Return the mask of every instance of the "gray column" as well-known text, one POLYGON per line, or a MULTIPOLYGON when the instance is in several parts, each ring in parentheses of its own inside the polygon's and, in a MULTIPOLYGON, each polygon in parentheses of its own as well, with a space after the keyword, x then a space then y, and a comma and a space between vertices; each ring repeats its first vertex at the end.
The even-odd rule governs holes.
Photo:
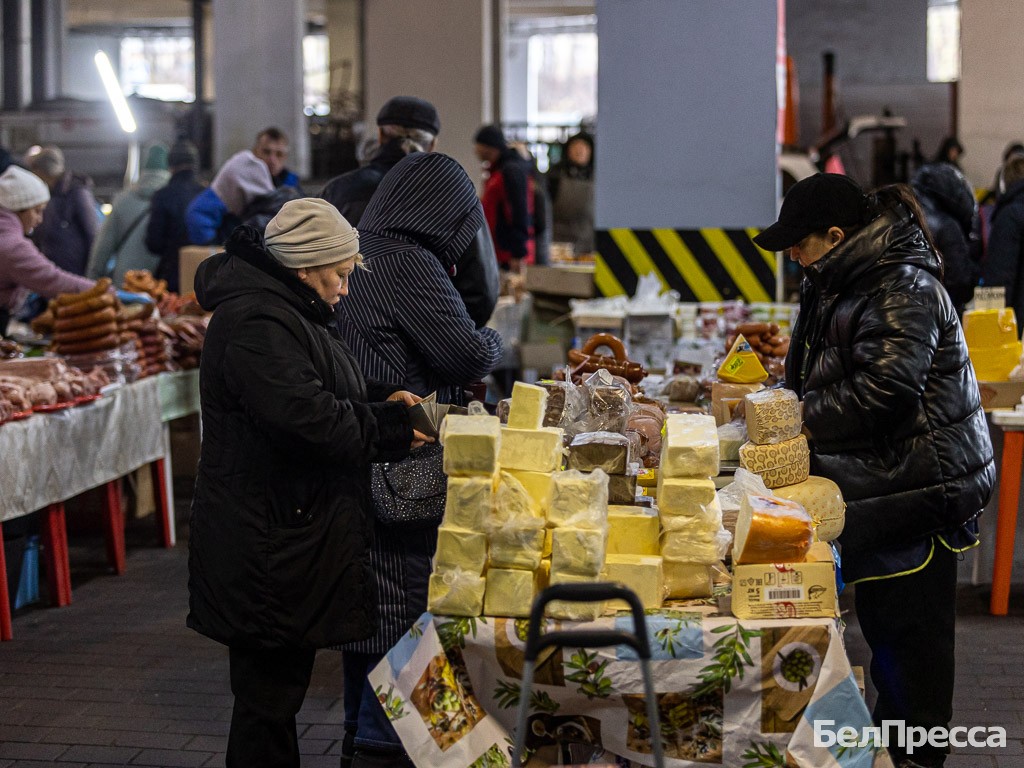
POLYGON ((30 8, 28 0, 0 0, 0 48, 2 55, 0 66, 2 73, 2 109, 15 110, 25 107, 29 103, 31 92, 30 69, 30 8))
POLYGON ((272 2, 253 2, 249 0, 218 0, 212 6, 213 13, 214 137, 214 164, 219 167, 232 153, 252 147, 257 132, 267 126, 275 125, 289 134, 291 147, 288 166, 304 177, 309 170, 309 152, 306 119, 303 113, 303 77, 302 40, 305 24, 305 0, 276 0, 272 2))
POLYGON ((65 0, 31 0, 31 96, 33 102, 52 100, 62 95, 63 52, 66 46, 66 35, 65 20, 66 4, 65 0))

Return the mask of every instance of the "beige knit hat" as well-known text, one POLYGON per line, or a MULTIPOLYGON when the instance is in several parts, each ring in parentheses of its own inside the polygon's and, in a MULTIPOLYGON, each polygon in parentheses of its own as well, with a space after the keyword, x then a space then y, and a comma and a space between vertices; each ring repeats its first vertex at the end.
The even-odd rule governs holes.
POLYGON ((49 190, 45 182, 33 173, 18 166, 11 165, 0 176, 0 207, 15 212, 19 212, 47 202, 50 198, 49 190))
POLYGON ((357 256, 359 252, 358 233, 331 203, 319 198, 303 198, 286 202, 277 214, 266 226, 265 239, 267 250, 284 266, 295 269, 317 267, 344 261, 357 256))

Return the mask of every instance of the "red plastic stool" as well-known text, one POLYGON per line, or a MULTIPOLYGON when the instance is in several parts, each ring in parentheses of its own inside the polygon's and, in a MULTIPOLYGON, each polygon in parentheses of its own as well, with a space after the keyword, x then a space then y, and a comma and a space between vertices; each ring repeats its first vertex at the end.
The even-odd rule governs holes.
POLYGON ((1015 539, 1015 533, 1019 503, 1022 470, 1024 466, 1024 413, 1013 411, 992 411, 992 421, 1004 430, 1004 445, 999 480, 999 492, 997 526, 993 572, 993 586, 990 607, 990 614, 1004 617, 1008 612, 1015 539))

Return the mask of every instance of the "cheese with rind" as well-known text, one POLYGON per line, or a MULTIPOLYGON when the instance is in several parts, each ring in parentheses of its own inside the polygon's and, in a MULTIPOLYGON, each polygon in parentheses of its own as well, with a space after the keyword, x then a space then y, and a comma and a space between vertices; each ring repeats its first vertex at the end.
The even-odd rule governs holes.
POLYGON ((742 496, 737 522, 735 542, 733 550, 733 562, 737 564, 803 562, 813 540, 813 527, 811 518, 799 503, 787 499, 749 494, 742 496))
POLYGON ((749 442, 740 448, 740 463, 743 468, 760 475, 766 487, 770 489, 801 483, 808 479, 810 468, 810 456, 808 444, 805 436, 801 434, 796 438, 774 445, 759 445, 749 442))
POLYGON ((545 388, 521 382, 514 382, 507 426, 518 429, 535 430, 542 428, 547 407, 548 393, 545 388))
POLYGON ((443 524, 450 527, 476 531, 482 530, 492 511, 496 478, 490 476, 454 477, 448 477, 447 492, 443 524))
POLYGON ((799 484, 781 487, 774 490, 776 496, 794 501, 802 505, 815 523, 815 536, 817 541, 830 542, 838 538, 844 527, 846 506, 839 486, 829 479, 810 475, 807 480, 799 484))
POLYGON ((440 432, 440 440, 444 447, 443 460, 443 469, 446 474, 460 476, 482 475, 491 476, 497 471, 501 437, 501 425, 497 417, 478 415, 458 415, 452 414, 445 417, 440 432))
POLYGON ((428 592, 428 609, 432 614, 462 617, 472 617, 482 615, 486 580, 478 575, 457 570, 452 571, 436 571, 429 577, 428 592))
MULTIPOLYGON (((606 560, 604 575, 608 581, 621 583, 636 593, 645 610, 660 609, 663 603, 665 587, 661 556, 622 554, 620 555, 609 555, 606 560)), ((629 608, 623 601, 614 601, 610 607, 629 608)))
POLYGON ((537 429, 516 429, 504 427, 501 431, 499 462, 502 469, 506 470, 513 469, 540 472, 553 472, 561 469, 563 458, 563 430, 552 427, 537 429))
POLYGON ((502 617, 525 618, 529 616, 533 601, 536 576, 534 571, 497 568, 490 568, 487 573, 484 600, 484 615, 502 617))
POLYGON ((720 467, 720 451, 717 428, 714 417, 696 414, 674 414, 667 417, 665 424, 665 435, 663 439, 660 472, 663 477, 692 478, 706 478, 718 476, 720 467))
POLYGON ((628 475, 608 475, 608 495, 610 504, 631 504, 636 500, 637 480, 636 474, 628 475))
POLYGON ((773 388, 746 395, 744 413, 750 442, 759 445, 779 444, 797 437, 801 433, 802 424, 799 398, 792 390, 773 388))

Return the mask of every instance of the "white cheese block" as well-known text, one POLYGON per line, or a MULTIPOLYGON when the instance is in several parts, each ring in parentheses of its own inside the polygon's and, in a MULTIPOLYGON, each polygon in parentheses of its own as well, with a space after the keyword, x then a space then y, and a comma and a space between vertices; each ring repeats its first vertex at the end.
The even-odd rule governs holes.
POLYGON ((443 525, 474 531, 481 531, 490 517, 494 501, 496 478, 492 476, 483 476, 461 477, 454 476, 448 478, 446 502, 443 525))
POLYGON ((661 476, 658 483, 657 500, 659 509, 663 517, 710 517, 707 510, 717 498, 714 480, 706 478, 672 478, 661 476))
POLYGON ((607 524, 608 496, 608 476, 601 470, 585 473, 574 470, 554 473, 552 501, 547 515, 548 525, 552 527, 569 526, 578 527, 605 528, 607 524))
POLYGON ((680 562, 707 564, 711 564, 718 561, 723 557, 717 537, 696 537, 684 531, 669 531, 662 534, 661 547, 661 554, 664 559, 680 562))
POLYGON ((543 512, 519 480, 507 472, 501 471, 499 475, 497 488, 495 493, 492 519, 500 522, 519 519, 543 517, 543 512))
POLYGON ((667 560, 663 560, 663 567, 666 595, 670 599, 688 599, 710 597, 713 589, 712 574, 712 566, 701 563, 695 563, 667 560))
POLYGON ((442 423, 440 439, 444 448, 443 467, 445 474, 458 476, 479 475, 491 476, 497 471, 501 437, 501 425, 497 417, 478 415, 447 415, 442 423))
POLYGON ((536 575, 533 571, 489 568, 487 573, 484 600, 484 615, 489 616, 524 618, 529 616, 533 601, 536 575))
POLYGON ((508 426, 515 429, 536 430, 542 428, 547 406, 548 396, 547 390, 542 387, 521 382, 514 382, 508 420, 508 426))
POLYGON ((740 448, 740 463, 743 468, 760 475, 766 487, 770 489, 801 483, 808 479, 810 468, 810 456, 808 444, 805 436, 801 434, 795 438, 775 445, 759 445, 749 442, 740 448))
POLYGON ((775 388, 763 390, 745 396, 745 418, 750 442, 760 445, 778 444, 795 438, 801 433, 802 424, 800 404, 796 393, 791 390, 775 388))
POLYGON ((833 542, 842 532, 845 522, 845 504, 839 486, 829 479, 810 475, 807 480, 798 484, 774 489, 775 495, 801 504, 814 521, 816 541, 833 542))
POLYGON ((428 589, 428 610, 435 615, 466 617, 478 616, 482 614, 486 580, 478 575, 458 570, 452 571, 438 571, 430 575, 428 589))
POLYGON ((736 534, 732 561, 737 564, 803 562, 813 541, 813 526, 811 518, 799 503, 786 499, 749 494, 742 498, 736 528, 736 534))
POLYGON ((488 537, 489 547, 488 563, 490 568, 520 569, 532 571, 539 567, 542 556, 546 529, 543 520, 535 518, 522 520, 513 520, 501 525, 491 527, 488 537))
POLYGON ((685 533, 695 540, 706 542, 714 540, 723 525, 723 514, 720 502, 717 497, 707 506, 703 515, 689 517, 671 516, 661 516, 661 526, 664 531, 671 532, 685 533))
MULTIPOLYGON (((656 610, 662 607, 665 588, 662 558, 658 556, 624 554, 622 555, 609 555, 606 560, 604 576, 609 581, 623 584, 637 594, 645 610, 656 610)), ((629 608, 624 601, 615 601, 611 606, 623 609, 629 608)))
POLYGON ((552 427, 537 429, 516 429, 504 426, 501 431, 501 442, 499 460, 502 469, 508 470, 512 469, 539 472, 553 472, 560 469, 563 461, 563 429, 552 427))
POLYGON ((434 559, 435 570, 453 570, 457 568, 470 573, 481 574, 487 561, 487 536, 482 532, 476 532, 441 526, 438 530, 437 546, 434 559))
POLYGON ((572 528, 556 528, 552 535, 552 569, 562 573, 593 576, 600 574, 605 560, 607 540, 607 531, 598 529, 572 528))
POLYGON ((684 478, 707 478, 717 476, 719 472, 720 454, 717 427, 714 417, 696 414, 672 414, 666 419, 660 468, 661 476, 684 478))
MULTIPOLYGON (((572 602, 555 600, 549 603, 546 610, 547 614, 555 618, 573 621, 596 621, 604 611, 605 603, 601 602, 586 603, 582 602, 572 602)), ((602 580, 602 576, 587 576, 571 573, 559 573, 552 564, 550 576, 550 585, 592 583, 602 580)))
POLYGON ((507 472, 520 482, 533 500, 537 508, 545 514, 550 507, 553 490, 553 477, 551 472, 536 472, 512 469, 507 472))

